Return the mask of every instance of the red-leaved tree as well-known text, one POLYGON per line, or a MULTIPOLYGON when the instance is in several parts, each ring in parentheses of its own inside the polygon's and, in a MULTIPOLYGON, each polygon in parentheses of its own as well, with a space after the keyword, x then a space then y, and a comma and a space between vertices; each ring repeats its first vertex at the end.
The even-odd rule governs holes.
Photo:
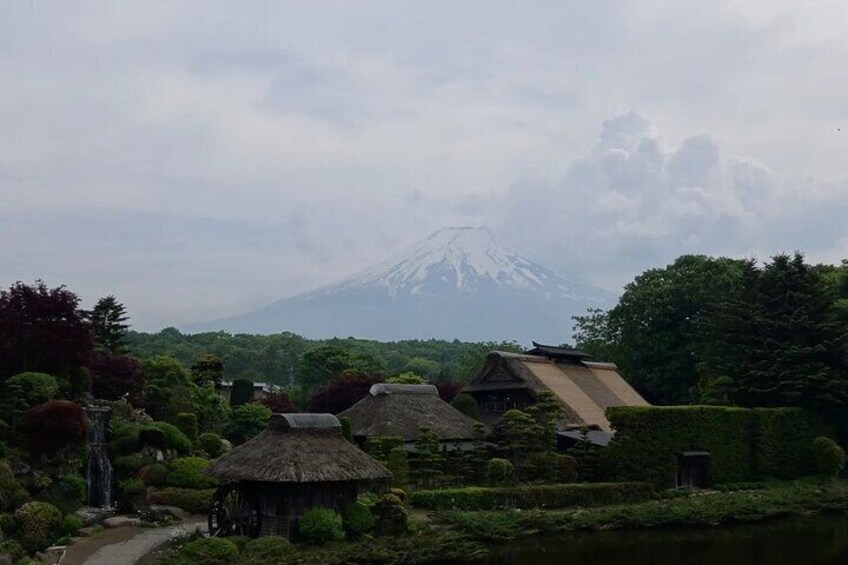
POLYGON ((450 403, 456 397, 463 386, 462 384, 451 381, 445 381, 437 384, 436 385, 440 398, 446 402, 450 403))
POLYGON ((85 313, 79 309, 79 298, 63 286, 49 289, 43 281, 38 280, 31 286, 18 281, 8 289, 0 292, 0 382, 13 375, 29 371, 46 373, 68 378, 81 366, 85 366, 93 349, 93 333, 85 313))
POLYGON ((286 392, 275 392, 267 395, 263 398, 256 401, 266 406, 274 413, 294 413, 299 411, 286 392))
POLYGON ((65 400, 54 400, 33 407, 25 413, 24 420, 23 432, 27 438, 27 448, 32 452, 38 454, 55 452, 65 447, 83 444, 86 440, 89 430, 89 423, 81 406, 73 402, 65 400))
POLYGON ((310 412, 319 412, 337 414, 350 407, 368 394, 371 386, 381 381, 382 377, 351 371, 345 371, 339 378, 320 388, 310 397, 309 406, 310 412))
POLYGON ((135 406, 143 406, 143 390, 145 382, 143 370, 138 360, 133 357, 119 354, 104 353, 95 355, 90 362, 90 370, 92 382, 92 392, 95 397, 110 400, 118 400, 125 396, 135 406))

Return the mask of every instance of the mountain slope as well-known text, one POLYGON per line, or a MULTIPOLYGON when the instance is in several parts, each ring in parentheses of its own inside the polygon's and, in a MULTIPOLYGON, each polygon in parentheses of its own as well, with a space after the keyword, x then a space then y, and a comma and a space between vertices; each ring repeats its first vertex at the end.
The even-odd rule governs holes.
POLYGON ((528 343, 531 339, 559 343, 570 339, 573 323, 570 316, 584 313, 587 307, 604 307, 614 303, 614 295, 558 274, 548 268, 498 244, 490 230, 483 228, 445 228, 424 239, 402 256, 357 273, 335 284, 279 301, 250 314, 188 328, 193 331, 222 329, 233 332, 264 333, 291 331, 313 338, 352 335, 358 337, 385 340, 412 338, 434 338, 470 340, 516 340, 528 343))

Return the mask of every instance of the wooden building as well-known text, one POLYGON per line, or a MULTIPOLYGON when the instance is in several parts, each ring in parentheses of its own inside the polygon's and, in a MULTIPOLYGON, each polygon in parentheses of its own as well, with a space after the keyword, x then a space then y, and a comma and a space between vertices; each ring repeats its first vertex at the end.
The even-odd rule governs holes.
POLYGON ((274 414, 266 430, 245 443, 222 455, 210 465, 207 472, 221 481, 222 485, 216 493, 209 517, 209 535, 245 535, 253 537, 273 534, 295 539, 297 519, 309 509, 319 507, 341 510, 346 505, 356 500, 359 487, 364 483, 388 483, 392 478, 390 472, 364 452, 343 438, 338 418, 329 414, 274 414))
POLYGON ((522 354, 495 351, 488 354, 484 365, 461 391, 472 395, 477 401, 484 421, 493 425, 510 409, 524 409, 533 404, 538 393, 545 390, 550 391, 561 405, 564 416, 558 427, 561 432, 582 428, 604 432, 612 432, 610 424, 605 415, 606 407, 627 405, 642 406, 649 405, 618 373, 615 364, 590 361, 587 353, 577 350, 534 343, 534 348, 522 354))
POLYGON ((387 384, 381 383, 372 386, 368 395, 337 416, 348 418, 351 422, 352 435, 360 445, 364 445, 369 437, 401 437, 407 445, 414 443, 421 436, 421 428, 425 427, 438 435, 441 442, 446 444, 468 442, 474 438, 476 421, 459 411, 439 397, 436 387, 431 385, 387 384))

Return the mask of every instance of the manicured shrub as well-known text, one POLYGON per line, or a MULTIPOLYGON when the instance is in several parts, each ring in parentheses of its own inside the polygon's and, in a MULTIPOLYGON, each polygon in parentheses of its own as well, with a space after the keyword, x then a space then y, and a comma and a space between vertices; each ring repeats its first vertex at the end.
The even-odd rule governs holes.
POLYGON ((113 466, 115 470, 119 475, 124 476, 136 475, 140 469, 144 466, 145 462, 144 457, 140 454, 137 453, 118 457, 113 460, 113 466))
POLYGON ((353 443, 352 426, 350 418, 346 417, 340 417, 339 420, 341 426, 342 432, 343 437, 349 442, 353 443))
POLYGON ((235 379, 232 384, 229 403, 231 407, 235 407, 249 403, 253 399, 254 391, 254 384, 251 380, 245 379, 235 379))
POLYGON ((198 436, 198 419, 196 414, 192 413, 180 413, 177 414, 175 423, 177 428, 191 441, 195 441, 198 436))
POLYGON ((59 391, 59 382, 54 376, 45 373, 29 372, 24 372, 13 376, 6 380, 0 390, 3 394, 3 401, 8 400, 13 396, 15 401, 23 402, 24 410, 53 399, 59 391))
POLYGON ((490 486, 507 486, 515 483, 515 474, 513 466, 511 462, 505 459, 493 458, 487 462, 485 472, 486 484, 490 486))
POLYGON ((60 527, 61 534, 67 536, 74 536, 83 526, 82 520, 77 516, 73 514, 67 514, 62 520, 60 527))
POLYGON ((187 455, 191 453, 193 447, 192 443, 184 433, 175 426, 164 422, 155 422, 149 425, 156 429, 160 430, 165 435, 165 447, 176 451, 182 455, 187 455))
POLYGON ((406 533, 409 529, 409 515, 401 499, 392 494, 385 494, 374 505, 372 511, 375 521, 374 532, 379 535, 398 535, 406 533))
POLYGON ((230 541, 224 538, 201 538, 189 543, 179 551, 179 556, 189 563, 194 563, 206 565, 230 565, 237 557, 239 552, 237 546, 230 541))
POLYGON ((409 461, 404 447, 395 447, 390 450, 388 454, 387 468, 393 474, 393 484, 402 487, 406 486, 409 482, 409 461))
POLYGON ((305 541, 317 543, 323 543, 329 541, 343 539, 344 535, 343 525, 341 516, 332 509, 324 508, 315 508, 308 511, 298 519, 298 531, 300 535, 305 541))
POLYGON ((398 447, 403 447, 404 441, 402 437, 380 436, 375 436, 367 439, 366 446, 366 452, 379 461, 384 462, 388 461, 388 455, 391 450, 398 447))
POLYGON ((279 536, 266 536, 255 539, 252 539, 247 542, 240 556, 239 565, 264 565, 272 563, 276 563, 288 555, 295 551, 289 540, 279 536))
POLYGON ((121 495, 125 498, 127 498, 143 494, 146 490, 144 483, 139 479, 134 477, 125 480, 119 481, 118 485, 121 495))
POLYGON ((474 397, 466 393, 462 393, 455 397, 451 404, 456 409, 466 415, 477 420, 481 420, 481 415, 478 404, 474 397))
POLYGON ((86 484, 85 479, 78 475, 68 474, 59 478, 43 495, 43 499, 60 509, 63 514, 67 514, 75 511, 82 507, 85 501, 86 493, 86 484))
POLYGON ((199 435, 197 439, 197 446, 213 459, 219 457, 223 451, 222 439, 216 434, 207 432, 199 435))
POLYGON ((652 498, 653 492, 651 485, 644 483, 587 483, 585 484, 535 485, 496 488, 478 487, 416 491, 411 498, 413 506, 434 510, 460 510, 465 511, 510 509, 550 509, 644 501, 652 498))
POLYGON ((142 467, 138 472, 138 477, 144 484, 149 486, 160 487, 166 484, 169 472, 168 467, 162 463, 155 463, 142 467))
POLYGON ((401 502, 405 504, 407 500, 408 496, 407 492, 402 489, 398 488, 390 488, 389 493, 399 498, 401 502))
POLYGON ((167 478, 167 484, 174 487, 199 489, 210 488, 218 485, 217 480, 205 473, 210 461, 199 457, 187 457, 175 460, 171 464, 171 468, 167 478))
POLYGON ((55 537, 62 522, 62 515, 58 508, 46 502, 35 501, 26 503, 15 511, 15 520, 18 526, 17 537, 22 546, 31 552, 40 551, 47 547, 55 537))
POLYGON ((369 507, 361 502, 355 502, 346 506, 342 512, 342 519, 344 530, 349 536, 356 537, 360 536, 370 531, 375 526, 375 519, 369 507))
POLYGON ((577 481, 579 477, 579 463, 575 458, 567 455, 557 455, 557 476, 560 483, 572 483, 577 481))
POLYGON ((0 461, 0 511, 10 511, 15 509, 24 503, 30 497, 24 488, 16 479, 9 465, 6 461, 0 461))
POLYGON ((81 406, 66 400, 53 400, 29 409, 24 416, 24 424, 23 431, 28 439, 27 447, 34 453, 52 453, 66 447, 81 445, 85 442, 89 431, 89 423, 81 406))
POLYGON ((227 536, 227 539, 231 541, 238 548, 239 552, 242 552, 247 543, 252 539, 248 536, 240 535, 236 535, 234 536, 227 536))
POLYGON ((204 514, 208 512, 216 489, 206 489, 200 490, 169 487, 154 493, 152 497, 154 503, 163 505, 174 506, 185 510, 191 513, 204 514))
POLYGON ((224 431, 224 436, 235 445, 241 444, 262 432, 266 427, 271 416, 271 411, 266 407, 260 404, 243 404, 232 409, 229 421, 224 431))
POLYGON ((828 437, 817 437, 812 443, 811 451, 813 462, 817 475, 827 478, 832 478, 838 476, 845 466, 846 459, 845 452, 841 447, 828 437))
POLYGON ((151 425, 147 425, 138 430, 137 441, 137 447, 141 448, 146 447, 157 449, 166 449, 166 440, 165 433, 158 428, 151 425))

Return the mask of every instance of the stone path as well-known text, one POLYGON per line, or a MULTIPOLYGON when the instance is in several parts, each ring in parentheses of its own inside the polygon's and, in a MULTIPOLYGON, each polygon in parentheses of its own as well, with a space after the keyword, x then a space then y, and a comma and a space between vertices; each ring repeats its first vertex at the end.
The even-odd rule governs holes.
POLYGON ((205 522, 194 517, 187 520, 178 525, 158 528, 125 527, 105 530, 96 536, 81 541, 69 547, 62 565, 132 565, 158 547, 177 537, 192 533, 198 526, 205 529, 205 522))

